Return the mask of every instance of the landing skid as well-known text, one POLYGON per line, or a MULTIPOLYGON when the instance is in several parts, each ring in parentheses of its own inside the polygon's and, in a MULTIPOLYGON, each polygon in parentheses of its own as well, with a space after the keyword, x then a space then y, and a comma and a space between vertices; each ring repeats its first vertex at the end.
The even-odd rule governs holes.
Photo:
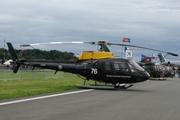
POLYGON ((125 89, 132 87, 134 85, 131 84, 127 86, 127 84, 120 85, 122 84, 118 85, 104 85, 93 84, 89 85, 75 85, 79 88, 86 89, 97 89, 108 90, 112 90, 125 89))
POLYGON ((76 87, 83 89, 97 89, 112 90, 125 89, 129 88, 133 86, 133 84, 125 84, 127 83, 123 84, 117 83, 118 84, 113 84, 109 85, 108 83, 102 84, 97 84, 97 81, 95 81, 95 84, 86 85, 86 80, 88 79, 84 79, 84 85, 76 85, 76 87))
POLYGON ((157 78, 150 78, 150 80, 166 80, 168 78, 164 77, 161 77, 157 78))
POLYGON ((117 87, 121 89, 125 89, 129 88, 133 86, 133 84, 120 84, 117 86, 113 86, 116 87, 117 87))

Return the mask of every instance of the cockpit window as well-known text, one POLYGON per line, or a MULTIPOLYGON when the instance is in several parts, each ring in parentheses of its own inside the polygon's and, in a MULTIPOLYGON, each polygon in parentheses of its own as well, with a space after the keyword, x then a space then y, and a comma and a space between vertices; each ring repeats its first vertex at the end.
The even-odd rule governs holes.
POLYGON ((138 70, 145 71, 142 67, 139 66, 135 61, 131 60, 129 60, 130 64, 130 69, 132 66, 138 70))
POLYGON ((110 62, 106 62, 105 65, 105 69, 107 70, 111 70, 111 67, 110 62))
POLYGON ((114 66, 115 70, 120 70, 120 68, 118 64, 119 63, 114 63, 114 66))
POLYGON ((128 72, 129 70, 127 64, 123 62, 114 62, 113 66, 116 71, 121 71, 128 72))

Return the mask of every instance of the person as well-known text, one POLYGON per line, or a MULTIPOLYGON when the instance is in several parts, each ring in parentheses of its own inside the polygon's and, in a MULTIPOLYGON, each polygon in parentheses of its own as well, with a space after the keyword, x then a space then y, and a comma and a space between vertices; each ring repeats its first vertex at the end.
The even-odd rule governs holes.
POLYGON ((179 65, 177 70, 178 78, 180 78, 180 67, 179 65))

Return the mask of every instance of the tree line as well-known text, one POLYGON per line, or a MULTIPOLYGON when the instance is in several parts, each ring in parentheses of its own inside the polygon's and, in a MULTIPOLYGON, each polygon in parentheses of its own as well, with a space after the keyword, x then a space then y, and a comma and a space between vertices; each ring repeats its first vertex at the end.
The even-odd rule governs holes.
MULTIPOLYGON (((52 60, 70 60, 74 59, 73 55, 75 55, 71 52, 63 52, 56 50, 51 50, 49 51, 37 49, 27 49, 22 52, 21 50, 16 50, 15 48, 15 50, 18 56, 19 54, 20 56, 21 51, 22 53, 22 58, 31 59, 44 59, 49 60, 47 59, 52 60)), ((0 59, 11 59, 11 57, 7 49, 1 48, 0 49, 0 59)))

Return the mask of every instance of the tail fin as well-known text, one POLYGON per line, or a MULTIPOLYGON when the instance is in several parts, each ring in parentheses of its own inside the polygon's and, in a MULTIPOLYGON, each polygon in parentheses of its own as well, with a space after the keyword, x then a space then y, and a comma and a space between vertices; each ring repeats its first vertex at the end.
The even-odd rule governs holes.
POLYGON ((13 65, 11 69, 12 69, 14 73, 18 73, 17 72, 20 66, 20 63, 18 63, 18 57, 11 43, 9 42, 7 42, 7 45, 9 49, 9 51, 13 61, 14 61, 13 65))
POLYGON ((11 43, 7 42, 7 43, 11 57, 12 57, 13 61, 16 61, 18 58, 16 53, 11 43))
POLYGON ((146 56, 142 54, 141 57, 141 61, 144 62, 148 62, 149 61, 149 57, 146 56))
POLYGON ((166 61, 166 60, 162 53, 158 53, 158 56, 161 63, 166 61))

